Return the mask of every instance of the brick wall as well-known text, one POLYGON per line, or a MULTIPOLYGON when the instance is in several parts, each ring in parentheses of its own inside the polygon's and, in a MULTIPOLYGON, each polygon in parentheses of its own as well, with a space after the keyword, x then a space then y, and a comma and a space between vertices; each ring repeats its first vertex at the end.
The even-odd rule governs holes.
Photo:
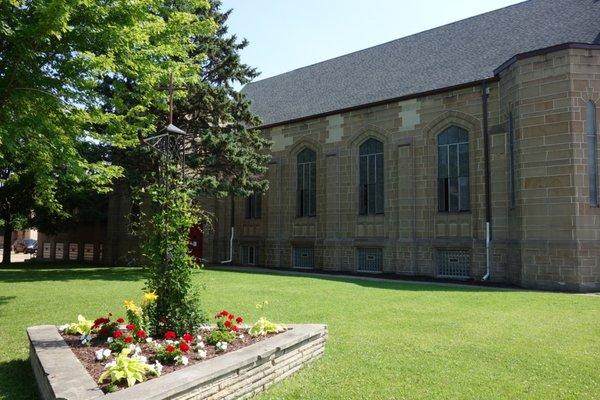
MULTIPOLYGON (((485 274, 485 206, 482 87, 477 85, 421 97, 283 125, 264 130, 274 143, 268 174, 270 188, 263 198, 263 217, 259 220, 245 220, 243 199, 237 199, 235 208, 236 252, 242 243, 254 244, 260 251, 260 265, 291 269, 293 246, 312 246, 315 250, 315 268, 339 271, 355 271, 357 247, 381 248, 383 256, 383 272, 438 277, 439 251, 446 249, 468 250, 471 259, 470 272, 472 278, 479 279, 485 274), (453 124, 469 131, 470 195, 471 211, 463 213, 442 213, 437 211, 437 134, 453 124), (358 212, 358 146, 370 137, 384 143, 385 183, 385 215, 361 216, 358 212), (313 218, 296 218, 296 156, 306 146, 317 152, 317 216, 313 218)), ((573 290, 590 290, 600 287, 598 259, 599 210, 585 205, 587 193, 585 138, 583 107, 585 99, 598 99, 600 70, 598 51, 572 49, 518 60, 502 71, 498 80, 489 83, 489 118, 493 237, 491 279, 531 287, 573 290), (512 149, 508 126, 509 112, 514 116, 512 149)), ((230 218, 228 208, 217 204, 218 223, 212 242, 214 248, 224 248, 229 234, 221 225, 230 218)))

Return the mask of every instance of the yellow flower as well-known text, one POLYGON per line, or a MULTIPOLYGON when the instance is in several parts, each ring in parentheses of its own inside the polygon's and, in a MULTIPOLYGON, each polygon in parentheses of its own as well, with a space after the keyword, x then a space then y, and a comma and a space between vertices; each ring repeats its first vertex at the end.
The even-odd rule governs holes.
POLYGON ((134 311, 138 308, 132 300, 125 300, 124 302, 124 306, 127 310, 134 311))
POLYGON ((150 303, 156 301, 156 300, 158 297, 155 292, 144 293, 143 302, 146 303, 150 303))

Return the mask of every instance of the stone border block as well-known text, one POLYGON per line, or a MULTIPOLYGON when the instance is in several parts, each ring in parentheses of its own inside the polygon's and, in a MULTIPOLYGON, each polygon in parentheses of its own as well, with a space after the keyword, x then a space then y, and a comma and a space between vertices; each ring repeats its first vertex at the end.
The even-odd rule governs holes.
POLYGON ((50 325, 31 327, 27 330, 30 342, 30 361, 34 372, 41 397, 45 400, 123 400, 127 399, 152 400, 172 399, 177 400, 229 400, 247 398, 263 391, 274 383, 283 380, 300 369, 307 363, 323 355, 327 334, 327 326, 314 324, 288 325, 288 331, 243 348, 182 369, 114 393, 104 394, 64 341, 55 326, 50 325))

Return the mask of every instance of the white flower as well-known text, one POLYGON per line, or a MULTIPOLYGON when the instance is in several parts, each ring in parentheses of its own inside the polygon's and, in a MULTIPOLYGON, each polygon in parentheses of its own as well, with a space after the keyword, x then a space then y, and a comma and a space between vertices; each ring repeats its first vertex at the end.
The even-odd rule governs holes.
POLYGON ((174 343, 175 346, 178 346, 180 343, 179 339, 178 341, 177 339, 174 343))
POLYGON ((58 330, 61 332, 65 331, 69 326, 69 324, 66 324, 58 326, 58 330))
POLYGON ((242 334, 240 334, 239 337, 240 340, 244 340, 245 338, 246 337, 242 334))
POLYGON ((203 340, 201 335, 198 335, 196 336, 197 342, 202 342, 203 340))
POLYGON ((108 343, 112 343, 114 340, 114 338, 112 337, 108 337, 106 341, 108 343))
POLYGON ((137 359, 141 362, 145 364, 146 364, 148 360, 147 361, 147 357, 143 356, 136 356, 137 359))
POLYGON ((165 339, 165 343, 168 345, 175 343, 171 340, 167 339, 166 341, 165 339))
POLYGON ((89 334, 82 334, 80 338, 82 346, 88 343, 92 340, 92 336, 89 334))
POLYGON ((157 374, 160 375, 162 372, 163 367, 161 363, 157 360, 154 365, 153 367, 157 374))
POLYGON ((97 361, 102 361, 109 358, 110 357, 112 353, 110 349, 100 349, 95 352, 95 357, 97 361))
POLYGON ((188 357, 184 356, 181 356, 181 364, 185 366, 186 364, 187 366, 189 362, 188 357))
POLYGON ((135 346, 134 353, 134 355, 138 355, 142 353, 142 350, 140 346, 135 346))
POLYGON ((201 349, 200 349, 196 352, 198 353, 198 357, 201 359, 203 359, 207 357, 207 352, 205 350, 201 349))
POLYGON ((205 331, 210 331, 212 329, 210 325, 202 325, 200 328, 200 330, 205 331))
POLYGON ((107 363, 104 368, 107 369, 111 368, 112 367, 116 366, 116 361, 112 361, 108 363, 107 363))
POLYGON ((218 342, 216 345, 217 350, 223 352, 227 350, 228 344, 227 342, 218 342))
POLYGON ((95 352, 95 358, 97 361, 101 361, 104 360, 103 350, 101 349, 96 351, 95 352))
POLYGON ((197 344, 197 348, 202 349, 206 348, 205 347, 205 344, 201 341, 200 340, 197 344))
POLYGON ((150 337, 147 337, 146 339, 146 343, 152 343, 153 341, 154 340, 150 337))

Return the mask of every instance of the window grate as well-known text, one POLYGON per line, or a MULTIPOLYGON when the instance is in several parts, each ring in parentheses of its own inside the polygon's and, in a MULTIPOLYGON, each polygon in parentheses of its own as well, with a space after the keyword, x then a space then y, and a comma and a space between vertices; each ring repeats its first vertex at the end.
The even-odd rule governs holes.
POLYGON ((382 272, 382 261, 383 257, 381 248, 357 248, 357 272, 364 272, 375 273, 382 272))
POLYGON ((293 250, 293 267, 299 269, 314 269, 314 248, 308 247, 295 247, 293 250))
POLYGON ((241 263, 244 265, 256 265, 256 250, 254 246, 247 245, 243 245, 242 247, 241 245, 241 263))
POLYGON ((466 279, 470 278, 470 265, 471 261, 470 252, 467 250, 438 250, 437 254, 438 258, 437 262, 438 266, 438 277, 458 279, 466 279))

